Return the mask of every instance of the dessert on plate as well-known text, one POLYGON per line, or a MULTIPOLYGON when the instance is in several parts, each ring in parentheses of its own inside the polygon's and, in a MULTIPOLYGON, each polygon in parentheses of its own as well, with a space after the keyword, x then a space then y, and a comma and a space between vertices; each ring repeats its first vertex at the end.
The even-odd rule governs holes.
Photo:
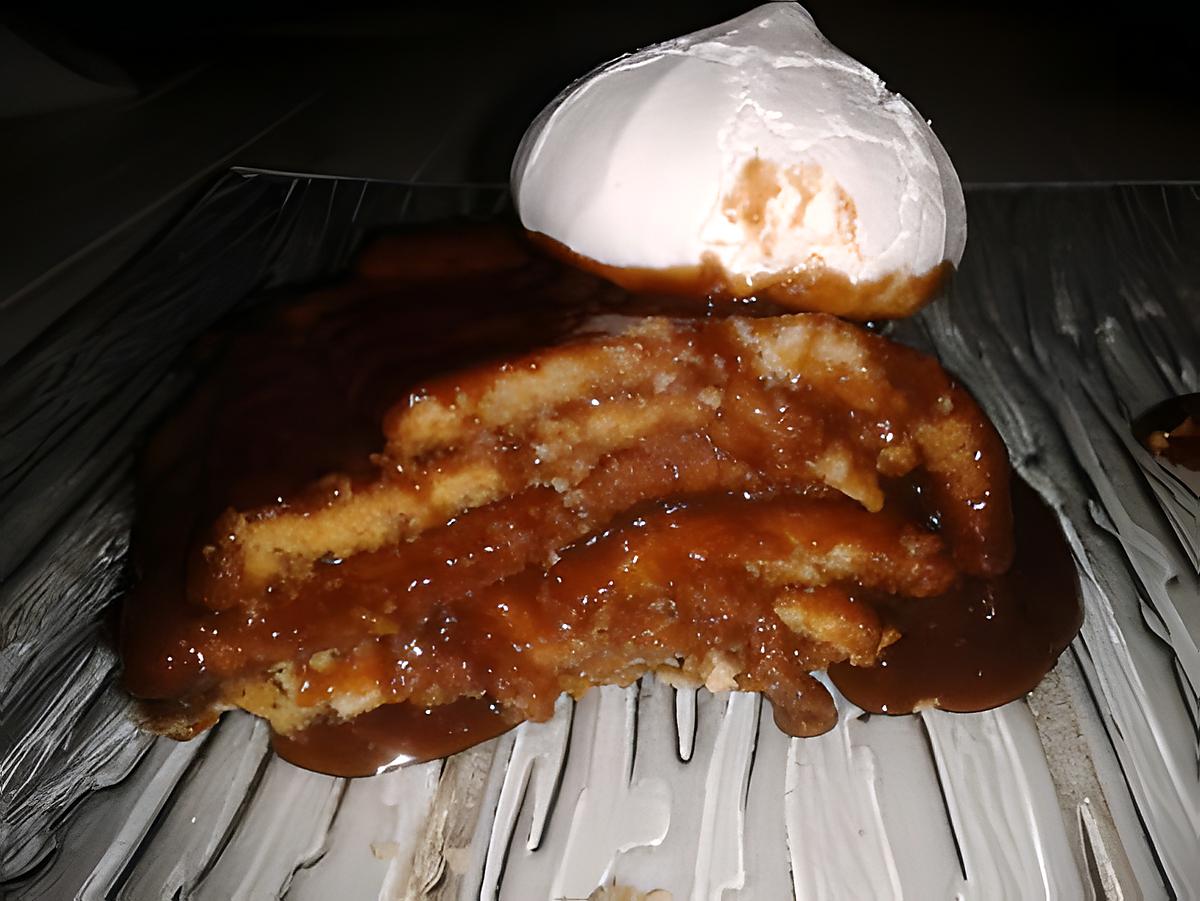
POLYGON ((146 702, 153 728, 181 737, 211 725, 224 709, 243 708, 270 721, 280 753, 304 766, 351 776, 451 752, 524 721, 548 719, 559 696, 655 673, 673 683, 762 692, 789 734, 816 735, 835 724, 834 700, 812 673, 822 670, 867 710, 977 709, 1015 698, 1035 685, 1079 627, 1074 569, 1053 521, 1023 490, 1012 491, 1006 449, 983 410, 934 360, 847 320, 906 315, 932 299, 961 257, 966 228, 961 190, 945 152, 914 109, 823 38, 801 6, 774 2, 723 25, 613 61, 569 88, 531 126, 513 166, 513 190, 522 227, 470 226, 389 236, 367 247, 344 284, 262 312, 232 333, 187 404, 152 437, 143 459, 135 559, 139 577, 123 612, 125 684, 146 702))

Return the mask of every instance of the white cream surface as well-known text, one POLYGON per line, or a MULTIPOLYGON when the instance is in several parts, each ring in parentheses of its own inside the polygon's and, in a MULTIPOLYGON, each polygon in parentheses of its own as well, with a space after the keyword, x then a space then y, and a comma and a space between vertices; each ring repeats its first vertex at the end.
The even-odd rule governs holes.
POLYGON ((603 65, 562 92, 529 127, 512 166, 512 187, 522 224, 605 266, 670 270, 716 260, 742 292, 816 266, 861 282, 898 273, 924 274, 945 261, 957 265, 966 240, 966 217, 961 185, 946 152, 924 119, 904 98, 887 90, 878 76, 828 42, 805 9, 796 3, 775 1, 723 24, 632 53, 603 65), (730 200, 746 192, 742 174, 754 159, 777 176, 779 190, 765 199, 751 222, 730 200))

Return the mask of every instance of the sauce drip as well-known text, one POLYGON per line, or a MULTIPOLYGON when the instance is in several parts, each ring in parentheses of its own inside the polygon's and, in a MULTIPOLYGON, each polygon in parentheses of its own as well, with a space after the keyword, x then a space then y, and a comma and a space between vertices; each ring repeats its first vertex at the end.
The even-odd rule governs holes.
POLYGON ((1139 417, 1133 424, 1134 437, 1153 453, 1162 457, 1177 465, 1200 473, 1200 393, 1192 393, 1171 398, 1156 405, 1139 417))
POLYGON ((334 776, 351 777, 371 776, 399 766, 428 761, 448 756, 495 737, 512 728, 513 724, 503 717, 497 705, 485 699, 461 699, 446 705, 427 707, 406 703, 384 705, 342 724, 318 723, 292 736, 273 735, 272 747, 281 757, 300 767, 334 776))
POLYGON ((1078 578, 1070 550, 1053 512, 1023 480, 1012 480, 1016 549, 1013 565, 1005 574, 991 579, 967 578, 950 592, 928 599, 882 597, 874 600, 882 618, 900 631, 902 637, 884 651, 875 667, 854 667, 840 662, 828 670, 831 680, 848 699, 870 713, 906 713, 929 706, 962 713, 989 709, 1021 697, 1037 685, 1077 633, 1083 618, 1078 578))

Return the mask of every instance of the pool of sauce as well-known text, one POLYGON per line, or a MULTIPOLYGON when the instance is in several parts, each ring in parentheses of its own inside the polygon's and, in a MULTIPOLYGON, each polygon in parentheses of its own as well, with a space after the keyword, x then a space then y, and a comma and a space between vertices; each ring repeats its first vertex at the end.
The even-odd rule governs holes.
MULTIPOLYGON (((123 610, 122 645, 126 684, 135 695, 194 706, 226 678, 291 654, 299 662, 328 647, 353 647, 365 633, 381 636, 372 649, 327 671, 304 663, 305 691, 315 704, 334 681, 397 693, 395 702, 343 724, 321 724, 274 742, 280 754, 304 767, 345 775, 362 775, 394 763, 443 756, 500 733, 526 717, 542 719, 552 712, 563 658, 591 672, 634 658, 669 660, 677 650, 758 645, 764 652, 748 687, 771 696, 784 729, 807 735, 832 725, 820 686, 805 673, 828 662, 821 649, 784 629, 739 562, 778 538, 754 526, 765 514, 813 519, 826 534, 861 542, 886 520, 838 497, 689 496, 687 474, 725 465, 701 436, 677 446, 675 464, 659 471, 633 457, 612 462, 613 478, 639 478, 670 499, 628 512, 618 493, 589 538, 572 533, 553 492, 520 495, 505 509, 464 516, 407 546, 321 563, 305 594, 216 611, 188 601, 184 588, 197 534, 222 510, 307 498, 314 479, 334 470, 364 482, 376 478, 381 416, 417 380, 557 342, 596 312, 679 312, 660 296, 633 297, 581 272, 530 256, 518 241, 497 250, 494 239, 465 234, 419 248, 416 265, 391 262, 414 254, 411 241, 367 252, 356 281, 256 315, 231 331, 184 409, 161 426, 142 459, 134 559, 139 579, 123 610), (550 570, 529 564, 538 550, 513 538, 536 532, 563 551, 550 570), (604 619, 612 647, 570 639, 604 619), (397 666, 423 657, 422 679, 397 684, 397 666), (615 572, 624 573, 624 602, 609 604, 615 572), (449 697, 486 694, 486 700, 427 703, 441 690, 449 697), (466 661, 489 675, 486 685, 472 680, 466 661), (686 547, 663 538, 674 531, 688 534, 686 547), (476 567, 471 556, 487 547, 488 565, 476 567), (483 252, 462 254, 474 239, 483 252)), ((1025 490, 1017 493, 1017 564, 998 579, 969 578, 934 597, 893 598, 870 586, 844 585, 846 602, 906 633, 875 670, 838 665, 834 682, 865 708, 897 712, 931 700, 948 709, 978 709, 1015 698, 1036 684, 1079 626, 1079 602, 1070 555, 1051 517, 1025 490)), ((942 516, 907 483, 893 506, 935 536, 942 516)), ((934 550, 930 567, 954 567, 934 550)), ((638 673, 612 671, 613 680, 627 682, 638 673)))
POLYGON ((1013 495, 1016 550, 1012 565, 1004 575, 987 579, 966 577, 951 591, 929 599, 878 597, 874 600, 881 618, 898 629, 903 637, 884 650, 875 667, 853 667, 841 662, 829 668, 829 677, 845 696, 868 713, 908 713, 928 706, 961 713, 988 709, 1018 698, 1035 688, 1079 630, 1083 615, 1078 577, 1072 554, 1053 511, 1022 480, 1013 480, 1013 495))
POLYGON ((1156 405, 1137 418, 1132 426, 1135 438, 1152 452, 1177 465, 1200 473, 1200 393, 1191 393, 1170 398, 1156 405))

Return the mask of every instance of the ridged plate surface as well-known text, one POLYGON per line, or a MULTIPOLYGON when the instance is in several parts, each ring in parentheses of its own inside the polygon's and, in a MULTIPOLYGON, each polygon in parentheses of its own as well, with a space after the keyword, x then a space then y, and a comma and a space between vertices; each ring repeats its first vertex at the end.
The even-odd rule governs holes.
POLYGON ((140 436, 189 383, 180 351, 222 315, 264 293, 334 276, 367 234, 380 227, 460 216, 494 217, 508 202, 499 186, 416 186, 232 172, 154 247, 77 305, 0 372, 0 890, 12 899, 577 899, 603 886, 666 890, 673 899, 1200 898, 1200 782, 1197 775, 1197 689, 1200 684, 1200 497, 1195 479, 1156 461, 1130 438, 1130 417, 1172 394, 1200 391, 1200 195, 1192 186, 999 189, 969 192, 971 241, 951 297, 892 332, 937 354, 974 392, 1002 430, 1017 468, 1059 510, 1082 573, 1087 617, 1082 633, 1049 678, 1026 700, 983 714, 870 717, 842 702, 840 726, 821 738, 794 741, 779 733, 757 696, 677 692, 657 682, 595 691, 545 724, 529 725, 449 760, 351 782, 307 773, 273 758, 263 724, 237 714, 187 745, 140 734, 115 679, 110 610, 124 589, 131 510, 131 459, 140 436))

